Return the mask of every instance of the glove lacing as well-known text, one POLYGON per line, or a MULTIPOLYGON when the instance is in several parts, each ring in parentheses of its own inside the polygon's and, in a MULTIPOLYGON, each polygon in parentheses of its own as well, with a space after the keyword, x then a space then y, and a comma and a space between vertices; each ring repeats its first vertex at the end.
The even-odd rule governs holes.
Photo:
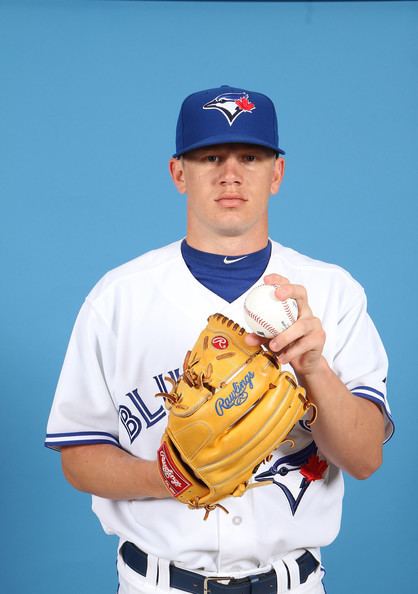
POLYGON ((218 508, 222 509, 225 513, 229 514, 229 511, 222 505, 218 503, 209 504, 203 505, 199 504, 199 497, 195 497, 195 499, 189 501, 187 504, 190 509, 205 509, 204 521, 206 521, 209 516, 210 512, 218 508))

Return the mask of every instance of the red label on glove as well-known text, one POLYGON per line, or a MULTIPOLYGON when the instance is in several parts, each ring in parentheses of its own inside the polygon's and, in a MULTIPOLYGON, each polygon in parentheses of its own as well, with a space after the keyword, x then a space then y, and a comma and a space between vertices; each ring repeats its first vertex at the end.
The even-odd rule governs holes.
POLYGON ((163 443, 158 450, 158 460, 161 473, 166 486, 170 492, 175 497, 177 497, 192 485, 182 474, 175 464, 165 443, 163 443))

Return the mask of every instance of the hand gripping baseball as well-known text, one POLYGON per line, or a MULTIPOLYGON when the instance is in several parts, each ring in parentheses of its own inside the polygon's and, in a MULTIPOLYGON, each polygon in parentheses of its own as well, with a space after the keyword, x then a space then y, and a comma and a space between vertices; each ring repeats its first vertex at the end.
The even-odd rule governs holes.
MULTIPOLYGON (((308 301, 307 291, 303 286, 289 283, 288 279, 276 274, 271 274, 264 277, 264 282, 269 285, 276 286, 275 293, 278 300, 297 301, 298 313, 297 320, 284 331, 278 334, 272 339, 263 339, 253 334, 249 334, 246 342, 250 345, 265 344, 272 352, 276 353, 281 364, 290 363, 296 376, 305 379, 316 372, 320 365, 325 339, 325 334, 320 320, 314 316, 308 301)), ((281 308, 278 308, 278 316, 281 308)))
POLYGON ((163 396, 169 413, 167 426, 158 453, 159 468, 163 480, 171 495, 192 508, 206 508, 205 520, 210 510, 222 505, 218 502, 229 496, 240 496, 251 486, 249 482, 255 468, 283 442, 295 424, 312 405, 291 373, 282 371, 276 356, 261 346, 248 346, 245 341, 246 331, 231 320, 220 314, 209 316, 207 325, 200 335, 192 351, 186 355, 182 376, 174 383, 170 392, 156 395, 163 396))

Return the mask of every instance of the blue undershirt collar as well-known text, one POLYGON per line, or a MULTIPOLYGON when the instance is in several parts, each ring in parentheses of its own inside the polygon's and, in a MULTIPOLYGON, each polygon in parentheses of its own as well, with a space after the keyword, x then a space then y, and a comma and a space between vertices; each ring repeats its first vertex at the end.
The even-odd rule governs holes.
POLYGON ((184 260, 191 273, 200 283, 223 299, 231 303, 248 290, 262 275, 266 269, 271 255, 271 244, 270 239, 265 248, 256 252, 234 256, 214 254, 201 251, 191 247, 183 240, 181 246, 181 252, 184 260))

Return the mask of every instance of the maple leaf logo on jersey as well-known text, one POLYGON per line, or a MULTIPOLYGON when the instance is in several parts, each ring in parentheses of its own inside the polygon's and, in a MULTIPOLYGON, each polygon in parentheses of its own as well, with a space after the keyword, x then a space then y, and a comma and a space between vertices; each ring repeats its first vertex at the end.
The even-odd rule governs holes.
POLYGON ((305 465, 300 468, 300 473, 304 476, 307 481, 314 481, 322 479, 328 465, 325 461, 320 459, 317 455, 312 455, 307 461, 305 465))
POLYGON ((233 123, 242 113, 251 113, 256 108, 254 103, 251 102, 248 94, 244 92, 240 93, 227 93, 219 95, 215 98, 204 105, 203 108, 207 110, 211 109, 215 109, 221 112, 227 120, 231 127, 233 123))

